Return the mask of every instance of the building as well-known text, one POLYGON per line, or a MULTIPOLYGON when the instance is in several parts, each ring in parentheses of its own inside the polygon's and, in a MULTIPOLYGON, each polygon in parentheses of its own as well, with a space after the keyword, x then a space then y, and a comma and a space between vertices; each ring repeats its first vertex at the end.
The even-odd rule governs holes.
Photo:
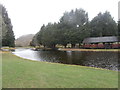
POLYGON ((120 46, 119 44, 120 40, 118 37, 114 36, 108 36, 106 37, 95 37, 85 38, 83 41, 84 46, 82 47, 87 48, 119 48, 120 46))

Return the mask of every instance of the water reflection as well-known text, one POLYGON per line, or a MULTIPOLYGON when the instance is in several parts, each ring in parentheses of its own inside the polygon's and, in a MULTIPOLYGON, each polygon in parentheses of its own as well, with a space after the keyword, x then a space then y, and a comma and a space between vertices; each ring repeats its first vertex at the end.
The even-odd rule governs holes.
POLYGON ((13 52, 15 55, 28 59, 42 61, 53 62, 57 63, 72 64, 87 66, 102 68, 104 68, 112 70, 118 70, 118 54, 120 54, 120 51, 119 53, 117 52, 85 52, 81 51, 83 52, 77 51, 33 51, 29 49, 16 49, 15 52, 13 52))
POLYGON ((37 60, 41 60, 38 56, 37 54, 38 52, 30 50, 31 49, 16 49, 15 52, 12 53, 18 56, 26 59, 37 60))

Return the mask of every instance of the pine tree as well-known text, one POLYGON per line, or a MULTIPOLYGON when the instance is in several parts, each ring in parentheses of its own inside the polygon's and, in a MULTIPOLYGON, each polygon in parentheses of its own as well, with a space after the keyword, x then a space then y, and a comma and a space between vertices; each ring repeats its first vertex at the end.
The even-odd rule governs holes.
POLYGON ((15 40, 13 29, 12 31, 13 27, 11 21, 11 19, 10 19, 6 10, 6 8, 1 5, 2 9, 2 31, 1 29, 2 35, 2 46, 6 46, 13 47, 15 46, 14 40, 15 40))

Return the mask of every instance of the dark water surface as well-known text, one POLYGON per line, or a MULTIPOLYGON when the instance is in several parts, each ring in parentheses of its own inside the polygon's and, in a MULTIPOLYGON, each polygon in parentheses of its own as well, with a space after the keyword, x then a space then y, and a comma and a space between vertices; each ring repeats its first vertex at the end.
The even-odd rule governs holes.
POLYGON ((118 70, 118 55, 120 55, 120 52, 94 52, 88 51, 90 52, 82 51, 35 51, 28 49, 16 49, 14 53, 13 51, 14 54, 23 58, 34 60, 41 61, 53 62, 57 63, 72 64, 86 66, 88 66, 102 68, 113 70, 118 70))

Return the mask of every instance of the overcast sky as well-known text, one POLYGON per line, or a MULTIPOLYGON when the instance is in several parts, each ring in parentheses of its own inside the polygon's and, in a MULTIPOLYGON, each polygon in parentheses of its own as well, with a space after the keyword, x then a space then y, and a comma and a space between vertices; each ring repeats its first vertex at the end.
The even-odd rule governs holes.
POLYGON ((116 22, 118 21, 118 1, 120 0, 0 0, 0 1, 7 9, 9 16, 11 19, 13 27, 13 30, 16 38, 17 38, 22 35, 29 34, 33 34, 37 33, 40 29, 40 28, 43 24, 47 24, 49 22, 58 22, 60 18, 63 14, 66 11, 70 11, 72 9, 79 8, 77 9, 82 8, 87 12, 88 12, 89 20, 90 20, 96 16, 99 12, 105 12, 106 10, 109 11, 116 22))

